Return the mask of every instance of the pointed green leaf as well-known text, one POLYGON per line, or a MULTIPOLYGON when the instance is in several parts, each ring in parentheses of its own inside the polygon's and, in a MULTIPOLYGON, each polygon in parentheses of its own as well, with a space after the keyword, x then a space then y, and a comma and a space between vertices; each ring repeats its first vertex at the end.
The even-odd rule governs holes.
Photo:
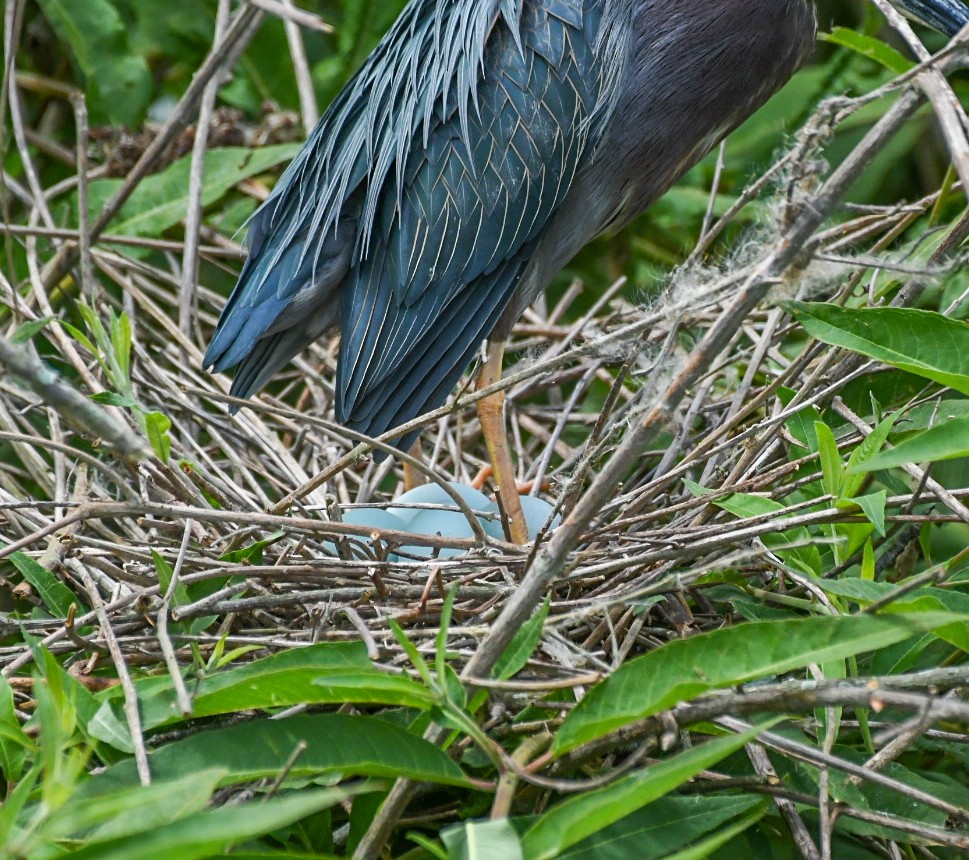
MULTIPOLYGON (((812 575, 818 575, 821 571, 820 553, 808 530, 802 526, 766 534, 762 538, 764 544, 775 552, 787 563, 812 575)), ((766 497, 742 493, 736 493, 712 503, 740 518, 760 517, 785 510, 783 505, 766 497)))
POLYGON ((874 581, 876 570, 873 544, 870 538, 866 541, 864 548, 863 559, 861 569, 861 578, 864 580, 874 581))
POLYGON ((560 856, 562 851, 674 790, 700 772, 712 766, 737 750, 757 735, 763 728, 755 728, 741 734, 717 738, 622 778, 604 788, 585 792, 561 802, 540 817, 525 833, 522 843, 526 860, 549 860, 560 856))
POLYGON ((969 417, 962 417, 939 424, 899 442, 895 447, 874 455, 869 459, 854 467, 859 471, 867 472, 898 467, 911 463, 921 463, 947 460, 963 457, 969 457, 969 417))
POLYGON ((33 559, 21 552, 15 552, 10 555, 10 561, 24 577, 36 590, 46 606, 56 617, 66 618, 72 604, 77 604, 77 608, 83 612, 87 612, 87 607, 56 576, 33 559))
POLYGON ((876 456, 887 440, 898 416, 897 413, 882 420, 874 429, 852 452, 848 460, 843 480, 843 488, 842 492, 844 498, 853 498, 862 487, 866 478, 864 464, 876 456))
POLYGON ((828 616, 748 623, 670 642, 626 664, 592 690, 567 717, 557 735, 553 747, 559 754, 706 692, 819 663, 840 659, 891 645, 928 630, 969 619, 969 615, 928 613, 903 617, 828 616))
POLYGON ((132 408, 137 406, 137 402, 133 397, 116 393, 114 392, 105 391, 90 395, 89 399, 96 403, 124 408, 132 408))
POLYGON ((492 677, 502 679, 510 678, 523 668, 541 641, 544 622, 548 615, 550 604, 550 598, 546 598, 542 605, 533 614, 517 631, 497 662, 492 672, 492 677))
POLYGON ((687 795, 681 796, 673 794, 658 798, 645 807, 606 827, 562 853, 559 860, 626 860, 633 857, 637 860, 665 860, 708 834, 718 834, 733 830, 736 825, 729 823, 735 819, 747 822, 751 817, 760 815, 765 803, 762 798, 747 796, 687 795))
POLYGON ((969 394, 969 325, 931 311, 903 308, 878 308, 850 309, 827 303, 789 302, 785 305, 812 336, 828 344, 845 348, 952 388, 964 394, 969 394))
POLYGON ((853 51, 878 63, 896 75, 904 74, 912 69, 914 64, 894 48, 879 39, 873 37, 845 27, 834 27, 830 33, 821 34, 819 38, 823 41, 849 48, 853 51))
POLYGON ((887 498, 887 493, 884 489, 878 492, 852 499, 852 502, 858 505, 875 528, 883 538, 886 534, 886 523, 885 514, 887 498))
POLYGON ((171 445, 171 439, 169 434, 172 424, 171 420, 160 411, 144 412, 142 418, 143 428, 154 452, 161 461, 167 464, 170 457, 171 445))
MULTIPOLYGON (((822 421, 822 417, 817 408, 811 405, 803 405, 785 424, 788 431, 800 444, 806 451, 817 452, 818 448, 817 439, 814 427, 816 423, 822 421)), ((793 402, 796 392, 789 388, 781 387, 778 391, 778 398, 785 407, 793 402)))
POLYGON ((24 732, 17 717, 14 701, 13 690, 8 680, 0 674, 0 772, 9 785, 19 781, 26 763, 27 751, 35 751, 35 743, 24 732))
POLYGON ((815 431, 819 447, 819 456, 822 469, 823 485, 826 493, 838 500, 841 496, 843 466, 835 437, 829 427, 824 422, 815 422, 815 431))
POLYGON ((54 319, 54 317, 44 317, 39 319, 23 323, 18 327, 10 338, 11 344, 22 344, 30 341, 54 319))
POLYGON ((713 835, 694 845, 688 847, 669 856, 666 860, 703 860, 713 854, 716 850, 730 842, 733 838, 748 829, 763 818, 767 810, 767 804, 763 803, 760 809, 722 829, 713 835))
POLYGON ((928 586, 908 591, 901 585, 855 578, 847 578, 839 580, 818 580, 817 584, 828 593, 849 598, 864 606, 877 600, 884 601, 897 594, 897 598, 882 608, 882 613, 898 613, 906 618, 911 614, 915 617, 924 618, 950 612, 958 618, 954 621, 933 626, 932 631, 933 635, 954 645, 961 650, 969 652, 969 623, 960 618, 964 614, 969 618, 969 596, 961 591, 928 586))
POLYGON ((304 791, 279 798, 263 799, 202 812, 141 834, 137 840, 122 837, 102 843, 86 844, 81 848, 59 855, 72 860, 197 860, 224 853, 230 847, 285 826, 341 802, 355 792, 341 789, 317 789, 304 791))
MULTIPOLYGON (((194 691, 192 716, 196 718, 253 709, 270 709, 302 704, 322 704, 350 702, 394 705, 427 709, 435 702, 427 688, 404 675, 395 675, 372 666, 363 643, 326 643, 276 654, 246 665, 215 673, 203 679, 194 691)), ((143 722, 146 729, 183 719, 173 692, 167 685, 141 697, 143 722)), ((104 706, 118 707, 118 694, 113 692, 104 706)))
POLYGON ((152 78, 145 59, 135 54, 129 47, 127 29, 114 3, 104 0, 85 0, 79 3, 68 0, 38 0, 45 17, 59 38, 70 48, 65 55, 79 67, 87 81, 88 99, 94 122, 99 123, 107 119, 114 125, 138 126, 151 97, 152 78))
MULTIPOLYGON (((363 716, 340 714, 295 715, 284 719, 263 719, 199 733, 163 746, 151 753, 149 759, 151 771, 155 780, 172 780, 187 772, 219 772, 219 785, 247 783, 275 777, 287 767, 289 777, 295 780, 314 779, 329 775, 401 778, 452 785, 467 785, 468 781, 459 766, 440 748, 384 720, 363 716)), ((117 791, 123 787, 137 785, 138 777, 133 762, 129 760, 108 769, 85 787, 90 792, 117 791)))
POLYGON ((158 773, 153 773, 153 784, 139 787, 137 777, 131 785, 107 791, 107 781, 95 779, 65 805, 45 818, 41 826, 41 835, 46 839, 63 839, 86 832, 85 842, 92 843, 153 830, 205 809, 217 787, 227 774, 221 770, 199 770, 190 766, 170 781, 158 773), (92 786, 102 790, 92 793, 92 786))

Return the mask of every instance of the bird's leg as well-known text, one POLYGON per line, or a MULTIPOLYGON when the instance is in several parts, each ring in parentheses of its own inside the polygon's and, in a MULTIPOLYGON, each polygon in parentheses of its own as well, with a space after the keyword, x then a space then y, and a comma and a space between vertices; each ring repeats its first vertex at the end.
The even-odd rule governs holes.
MULTIPOLYGON (((504 423, 504 391, 498 391, 479 400, 477 406, 478 415, 493 470, 493 479, 496 486, 500 505, 506 514, 508 538, 513 542, 522 545, 528 543, 528 534, 515 480, 504 423)), ((486 358, 478 376, 477 386, 480 391, 501 379, 504 343, 497 340, 488 340, 486 358)))
MULTIPOLYGON (((428 482, 427 478, 422 472, 407 462, 403 462, 403 467, 404 485, 405 491, 409 491, 428 482)), ((423 462, 423 451, 418 438, 411 446, 408 451, 408 454, 415 459, 423 462)))

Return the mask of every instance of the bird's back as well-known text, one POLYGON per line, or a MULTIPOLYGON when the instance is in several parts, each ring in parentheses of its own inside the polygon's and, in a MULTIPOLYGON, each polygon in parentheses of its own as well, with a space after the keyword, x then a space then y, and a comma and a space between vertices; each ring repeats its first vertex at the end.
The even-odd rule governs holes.
POLYGON ((528 275, 533 285, 500 323, 506 335, 517 316, 569 259, 595 236, 623 228, 665 193, 682 175, 784 85, 812 51, 816 33, 813 5, 807 0, 707 0, 701 3, 685 3, 680 0, 636 0, 624 77, 608 128, 591 158, 577 176, 567 199, 546 233, 528 275))

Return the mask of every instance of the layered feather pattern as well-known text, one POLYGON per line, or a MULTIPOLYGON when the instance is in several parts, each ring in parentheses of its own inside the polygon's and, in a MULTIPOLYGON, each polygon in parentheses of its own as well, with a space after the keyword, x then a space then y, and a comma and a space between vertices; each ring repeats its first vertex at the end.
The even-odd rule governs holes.
POLYGON ((218 370, 239 365, 232 392, 247 397, 302 348, 326 330, 339 324, 341 340, 336 388, 338 420, 373 436, 441 404, 520 284, 533 249, 601 138, 622 76, 632 0, 413 0, 379 46, 335 101, 249 225, 250 255, 204 361, 218 370))

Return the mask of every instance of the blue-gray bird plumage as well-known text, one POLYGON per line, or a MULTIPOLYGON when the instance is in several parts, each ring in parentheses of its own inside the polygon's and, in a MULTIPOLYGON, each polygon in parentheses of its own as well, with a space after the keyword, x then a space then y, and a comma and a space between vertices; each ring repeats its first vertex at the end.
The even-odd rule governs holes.
MULTIPOLYGON (((339 422, 374 436, 442 404, 485 338, 506 335, 523 309, 576 252, 599 233, 625 225, 784 83, 810 52, 814 35, 813 11, 808 0, 412 0, 385 38, 335 100, 249 225, 249 256, 203 361, 218 371, 237 366, 231 393, 247 398, 313 340, 334 329, 341 333, 335 407, 339 422)), ((932 7, 955 0, 909 0, 932 7)))

